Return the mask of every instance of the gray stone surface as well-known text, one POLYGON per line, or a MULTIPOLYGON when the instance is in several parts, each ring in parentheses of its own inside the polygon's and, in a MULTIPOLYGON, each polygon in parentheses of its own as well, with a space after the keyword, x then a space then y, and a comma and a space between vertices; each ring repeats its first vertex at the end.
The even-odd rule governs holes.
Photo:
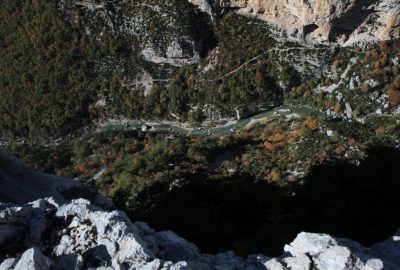
POLYGON ((5 259, 0 265, 0 270, 8 270, 12 269, 15 265, 17 261, 16 260, 15 258, 7 258, 9 259, 5 259))
POLYGON ((52 261, 50 259, 43 255, 39 248, 35 247, 29 249, 24 252, 15 267, 14 270, 41 270, 52 269, 53 265, 52 261))
POLYGON ((313 43, 326 43, 333 42, 347 46, 357 44, 362 46, 380 40, 385 40, 399 37, 400 17, 400 2, 397 0, 377 0, 373 1, 357 0, 319 0, 307 1, 287 0, 285 1, 279 0, 187 0, 200 8, 214 18, 219 17, 223 11, 229 8, 236 8, 240 14, 250 15, 270 22, 286 30, 291 37, 313 43))
POLYGON ((37 172, 28 167, 23 161, 19 160, 13 156, 0 150, 0 202, 6 202, 25 203, 42 198, 51 196, 57 199, 61 199, 62 197, 60 191, 79 186, 80 185, 78 181, 67 179, 54 175, 45 174, 40 172, 37 172))
POLYGON ((336 238, 326 234, 300 233, 293 242, 285 246, 281 257, 273 258, 262 255, 251 255, 246 258, 237 257, 232 251, 214 255, 204 254, 193 244, 170 231, 156 232, 146 224, 141 222, 132 223, 124 212, 105 210, 84 199, 74 200, 60 203, 51 198, 38 200, 21 206, 5 204, 0 204, 0 221, 10 232, 22 225, 28 228, 25 238, 26 248, 22 255, 12 254, 17 260, 5 260, 0 263, 0 269, 11 269, 17 263, 14 269, 48 269, 52 267, 59 269, 149 269, 237 269, 252 270, 263 269, 278 270, 282 269, 301 270, 313 269, 336 270, 358 269, 362 270, 383 269, 400 269, 400 232, 389 239, 370 248, 366 248, 351 240, 336 238))

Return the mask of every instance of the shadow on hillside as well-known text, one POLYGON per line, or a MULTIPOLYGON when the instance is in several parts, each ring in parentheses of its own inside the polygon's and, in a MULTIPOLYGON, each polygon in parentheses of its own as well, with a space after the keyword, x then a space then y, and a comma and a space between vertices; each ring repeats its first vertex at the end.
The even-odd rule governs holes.
POLYGON ((146 192, 138 197, 152 203, 138 205, 139 212, 132 213, 134 218, 138 218, 148 222, 158 230, 169 229, 193 242, 205 252, 212 253, 233 250, 239 255, 245 256, 251 253, 262 253, 272 256, 281 255, 284 244, 291 242, 300 231, 327 233, 340 237, 350 238, 367 246, 385 239, 392 235, 400 225, 400 216, 398 212, 400 205, 400 151, 385 149, 370 150, 370 157, 359 166, 347 164, 324 165, 314 168, 311 175, 305 180, 306 185, 283 188, 264 183, 254 183, 249 177, 233 178, 216 181, 192 180, 184 187, 168 192, 160 186, 146 192))
POLYGON ((369 8, 370 9, 364 8, 376 4, 377 0, 366 0, 362 1, 358 1, 347 10, 341 17, 335 18, 331 21, 332 26, 332 30, 329 35, 330 41, 335 41, 340 35, 344 34, 349 35, 367 19, 374 11, 373 9, 369 8))

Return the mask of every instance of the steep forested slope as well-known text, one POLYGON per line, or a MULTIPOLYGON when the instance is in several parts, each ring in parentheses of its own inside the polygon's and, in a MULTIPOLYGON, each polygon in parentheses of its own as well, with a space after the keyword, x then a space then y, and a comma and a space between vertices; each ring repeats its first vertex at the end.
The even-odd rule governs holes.
POLYGON ((0 126, 2 137, 49 138, 62 136, 89 124, 93 120, 121 116, 136 119, 174 118, 172 114, 184 121, 198 123, 208 118, 212 120, 236 116, 236 109, 244 115, 263 107, 267 104, 281 102, 283 91, 289 87, 299 85, 301 75, 309 78, 320 77, 323 69, 317 72, 316 65, 305 68, 304 62, 323 63, 336 52, 328 48, 319 52, 312 50, 305 60, 296 53, 309 50, 299 45, 280 40, 284 34, 266 23, 234 14, 229 14, 214 23, 210 18, 188 2, 148 0, 140 3, 121 1, 67 1, 63 2, 38 0, 34 1, 1 1, 0 6, 1 13, 0 52, 1 81, 0 126), (284 47, 294 46, 293 50, 284 47))
MULTIPOLYGON (((170 76, 176 71, 175 62, 156 64, 144 61, 137 55, 142 51, 150 52, 150 58, 158 54, 170 54, 173 59, 174 47, 168 52, 168 45, 181 46, 173 42, 182 42, 190 48, 182 54, 188 54, 196 62, 199 55, 204 55, 212 42, 207 40, 211 30, 207 26, 207 17, 194 14, 194 7, 190 5, 166 4, 155 2, 128 5, 118 1, 99 4, 88 2, 70 1, 62 2, 37 0, 39 1, 1 1, 0 6, 0 47, 1 94, 0 109, 0 130, 3 136, 41 138, 60 136, 75 130, 87 123, 89 119, 100 116, 94 102, 107 98, 110 114, 123 114, 130 117, 140 117, 143 113, 143 100, 142 83, 134 81, 151 73, 156 77, 170 76)), ((187 56, 177 55, 175 59, 183 58, 187 56)))
POLYGON ((71 131, 83 124, 88 117, 88 105, 97 87, 85 45, 85 41, 78 28, 57 16, 55 3, 48 1, 6 1, 0 3, 0 96, 0 130, 3 135, 26 136, 32 137, 39 135, 46 137, 54 136, 71 131))

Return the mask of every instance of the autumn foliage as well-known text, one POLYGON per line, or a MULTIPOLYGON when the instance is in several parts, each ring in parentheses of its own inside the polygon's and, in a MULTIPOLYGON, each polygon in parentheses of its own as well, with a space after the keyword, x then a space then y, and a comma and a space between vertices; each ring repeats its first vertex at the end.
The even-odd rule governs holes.
POLYGON ((338 102, 335 106, 334 110, 336 113, 340 113, 342 109, 340 102, 339 104, 338 102))
POLYGON ((395 106, 400 105, 400 91, 398 90, 390 89, 392 90, 387 91, 387 93, 389 97, 389 103, 391 106, 395 106))
POLYGON ((385 130, 386 129, 382 126, 378 127, 375 131, 376 136, 377 135, 380 135, 384 134, 385 130))
POLYGON ((305 123, 305 126, 312 130, 317 130, 315 129, 319 128, 319 123, 318 119, 310 117, 310 118, 307 119, 305 123))

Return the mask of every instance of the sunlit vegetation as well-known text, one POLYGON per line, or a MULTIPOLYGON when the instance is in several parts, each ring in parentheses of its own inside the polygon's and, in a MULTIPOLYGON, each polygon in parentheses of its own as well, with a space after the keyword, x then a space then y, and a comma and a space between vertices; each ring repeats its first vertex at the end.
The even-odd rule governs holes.
POLYGON ((390 41, 384 41, 366 48, 363 50, 357 47, 353 48, 345 48, 340 50, 333 61, 332 66, 336 73, 336 78, 325 78, 325 80, 304 82, 297 87, 293 87, 292 90, 285 95, 287 100, 295 103, 310 104, 322 110, 330 110, 338 114, 343 113, 345 109, 345 103, 349 103, 352 107, 354 117, 363 116, 373 113, 378 109, 385 113, 389 113, 397 109, 400 100, 399 65, 398 59, 400 59, 399 40, 394 40, 390 41), (327 87, 337 84, 332 94, 328 91, 313 91, 318 87, 327 87), (338 93, 343 96, 338 100, 338 93), (383 105, 387 103, 388 107, 383 105))
MULTIPOLYGON (((55 1, 3 1, 0 6, 1 16, 0 23, 1 27, 0 38, 1 51, 0 64, 1 72, 0 131, 3 137, 15 137, 44 140, 65 135, 89 124, 93 119, 116 115, 123 115, 130 118, 168 118, 175 119, 172 114, 180 117, 181 121, 188 121, 194 124, 202 122, 206 117, 200 108, 194 109, 189 105, 208 104, 224 109, 228 105, 229 114, 235 113, 233 108, 239 106, 250 106, 254 103, 263 104, 280 99, 281 94, 274 77, 277 70, 267 65, 264 60, 255 66, 242 69, 222 81, 217 81, 204 84, 198 70, 194 67, 172 68, 163 74, 159 74, 160 68, 142 60, 140 56, 142 42, 156 42, 162 27, 168 25, 168 22, 160 21, 160 29, 146 29, 154 24, 158 17, 146 18, 146 24, 143 25, 147 39, 142 40, 122 32, 116 32, 95 13, 89 15, 83 8, 63 13, 55 1), (141 88, 132 88, 131 83, 142 70, 146 70, 155 77, 167 78, 167 83, 155 83, 147 98, 141 88), (93 105, 100 99, 104 99, 108 107, 98 109, 93 105), (82 26, 87 24, 90 34, 82 26)), ((268 36, 268 29, 263 25, 240 16, 229 15, 214 25, 215 36, 220 45, 220 56, 225 65, 217 67, 220 73, 228 72, 239 65, 274 45, 274 40, 268 36), (236 48, 244 51, 239 54, 231 48, 235 39, 236 48), (255 44, 256 37, 263 32, 259 40, 255 44)), ((180 17, 176 24, 186 25, 176 33, 171 29, 164 29, 172 33, 170 39, 185 33, 191 33, 194 39, 206 42, 201 52, 202 56, 215 45, 212 30, 204 26, 209 24, 204 14, 190 12, 180 17), (185 24, 186 20, 193 22, 192 26, 185 24)), ((113 24, 120 25, 122 16, 129 16, 133 11, 126 6, 118 12, 107 4, 104 8, 113 14, 113 24)), ((172 13, 195 9, 178 5, 172 13)), ((163 40, 167 46, 169 41, 163 40)))
POLYGON ((221 178, 244 175, 253 177, 255 181, 264 181, 281 186, 300 181, 313 166, 336 160, 345 160, 356 164, 366 157, 368 149, 373 146, 394 147, 398 139, 399 127, 395 119, 369 118, 364 125, 356 122, 348 123, 341 121, 326 121, 323 117, 310 116, 288 122, 277 119, 266 126, 260 126, 222 137, 193 137, 176 134, 131 132, 105 132, 86 136, 69 143, 50 147, 26 145, 8 145, 6 149, 17 154, 36 168, 70 177, 77 177, 105 194, 123 202, 130 201, 143 190, 156 184, 170 185, 180 178, 185 182, 197 178, 217 177, 221 178))

